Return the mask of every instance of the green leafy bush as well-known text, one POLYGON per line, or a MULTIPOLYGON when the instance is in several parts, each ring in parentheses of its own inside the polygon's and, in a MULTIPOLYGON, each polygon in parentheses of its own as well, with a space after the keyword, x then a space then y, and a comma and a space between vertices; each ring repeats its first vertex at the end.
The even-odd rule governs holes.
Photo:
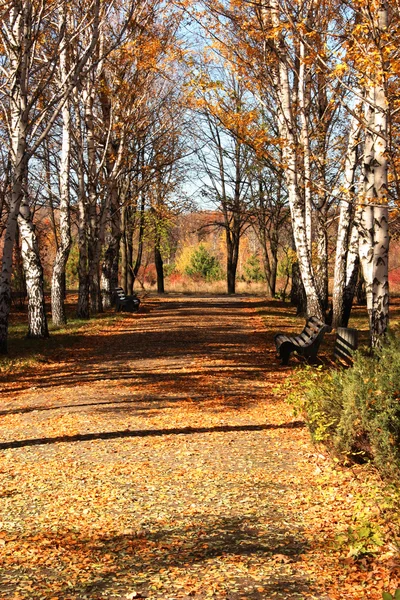
POLYGON ((355 526, 349 526, 345 532, 337 536, 337 541, 339 545, 348 548, 348 556, 357 559, 361 558, 364 556, 376 554, 383 545, 384 541, 381 530, 378 524, 367 521, 355 526))
POLYGON ((205 245, 201 244, 192 254, 188 265, 185 270, 186 274, 192 277, 197 277, 202 278, 208 281, 214 281, 220 279, 222 275, 222 270, 218 259, 209 252, 205 245))
POLYGON ((297 374, 297 385, 289 397, 297 412, 301 412, 307 420, 314 441, 321 441, 332 447, 338 452, 355 460, 372 460, 383 474, 399 477, 400 473, 400 339, 392 335, 383 346, 373 357, 357 353, 352 367, 348 369, 326 370, 308 367, 297 374))

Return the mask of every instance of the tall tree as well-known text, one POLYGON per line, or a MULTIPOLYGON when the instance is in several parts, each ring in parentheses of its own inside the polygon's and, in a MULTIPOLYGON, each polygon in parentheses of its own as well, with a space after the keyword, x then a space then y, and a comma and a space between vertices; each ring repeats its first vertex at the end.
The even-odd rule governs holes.
MULTIPOLYGON (((3 248, 2 269, 0 280, 0 353, 7 353, 8 321, 11 298, 12 257, 16 234, 17 221, 24 195, 24 183, 28 169, 29 161, 48 134, 82 71, 92 51, 93 39, 86 47, 74 69, 69 71, 66 85, 53 87, 49 95, 49 84, 52 80, 58 59, 59 51, 65 40, 65 27, 57 28, 59 5, 46 0, 38 1, 19 0, 18 2, 10 1, 3 3, 0 16, 0 39, 4 58, 1 71, 2 83, 2 101, 3 118, 8 125, 10 142, 12 182, 10 203, 3 248), (42 103, 44 96, 47 100, 42 103)), ((91 8, 91 20, 96 28, 98 20, 98 4, 96 0, 91 8)), ((25 221, 29 221, 29 214, 24 209, 22 217, 25 221)), ((32 226, 26 228, 32 234, 32 226)), ((34 246, 30 245, 31 251, 34 252, 34 246)))

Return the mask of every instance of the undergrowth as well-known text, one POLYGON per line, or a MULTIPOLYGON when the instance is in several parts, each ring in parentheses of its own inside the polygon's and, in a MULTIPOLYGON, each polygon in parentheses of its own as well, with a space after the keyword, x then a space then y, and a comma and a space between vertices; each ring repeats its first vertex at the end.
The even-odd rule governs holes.
POLYGON ((392 335, 378 352, 373 356, 359 352, 355 355, 353 367, 349 368, 325 369, 321 367, 315 368, 308 366, 296 372, 294 387, 292 378, 289 383, 291 390, 288 400, 307 421, 313 440, 324 443, 337 454, 355 462, 372 461, 382 475, 400 480, 400 338, 392 335))
MULTIPOLYGON (((400 526, 399 517, 400 495, 399 485, 400 479, 400 338, 392 335, 374 356, 361 352, 355 353, 353 366, 349 368, 328 368, 307 366, 298 370, 286 385, 290 390, 288 400, 307 423, 314 443, 323 443, 334 455, 334 460, 351 466, 360 463, 368 463, 376 473, 376 477, 369 477, 370 469, 363 469, 361 476, 353 469, 354 475, 359 481, 359 499, 352 520, 347 529, 341 532, 337 539, 338 545, 346 549, 347 556, 357 560, 377 553, 385 542, 397 556, 400 549, 400 526)), ((393 596, 386 592, 384 598, 400 598, 400 591, 393 596)))

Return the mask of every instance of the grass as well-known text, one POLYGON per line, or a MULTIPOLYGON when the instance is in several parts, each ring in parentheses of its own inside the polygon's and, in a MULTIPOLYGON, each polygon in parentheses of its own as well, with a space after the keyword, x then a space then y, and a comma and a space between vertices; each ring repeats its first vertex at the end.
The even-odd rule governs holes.
MULTIPOLYGON (((69 347, 79 344, 87 331, 92 331, 100 325, 107 326, 124 319, 123 315, 108 311, 98 314, 89 320, 76 318, 76 297, 72 297, 66 304, 68 323, 61 327, 56 327, 49 318, 49 339, 35 339, 27 337, 27 317, 26 310, 12 313, 9 327, 8 348, 8 355, 0 358, 0 375, 7 375, 29 368, 33 368, 36 364, 46 362, 51 359, 53 355, 59 356, 63 348, 69 347)), ((50 314, 50 307, 47 307, 47 314, 50 314)))

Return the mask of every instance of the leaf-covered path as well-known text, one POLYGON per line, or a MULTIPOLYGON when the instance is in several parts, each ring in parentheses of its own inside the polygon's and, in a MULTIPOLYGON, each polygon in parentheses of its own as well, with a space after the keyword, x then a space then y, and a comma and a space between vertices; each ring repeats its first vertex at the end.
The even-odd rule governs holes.
POLYGON ((367 595, 360 594, 365 578, 351 573, 352 566, 340 564, 336 553, 329 554, 327 542, 351 513, 353 480, 311 446, 306 429, 282 401, 276 388, 291 371, 278 365, 273 348, 273 333, 285 323, 280 311, 251 298, 178 297, 148 300, 146 313, 97 321, 97 329, 88 324, 72 342, 44 361, 35 372, 26 371, 3 383, 0 438, 1 463, 0 548, 2 556, 0 599, 81 600, 87 598, 152 598, 289 599, 381 598, 382 573, 371 573, 367 595), (259 314, 264 310, 267 327, 259 314))

